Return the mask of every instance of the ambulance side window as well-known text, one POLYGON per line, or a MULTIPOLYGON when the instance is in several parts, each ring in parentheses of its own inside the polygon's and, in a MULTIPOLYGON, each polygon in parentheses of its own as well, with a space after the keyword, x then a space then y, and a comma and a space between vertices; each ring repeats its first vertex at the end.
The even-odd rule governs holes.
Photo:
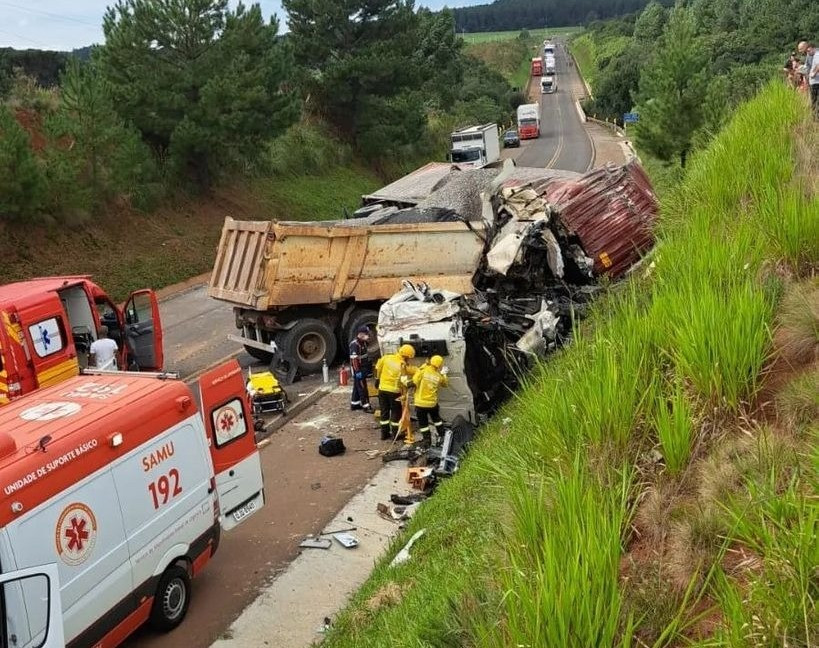
POLYGON ((44 358, 54 354, 60 351, 64 348, 66 338, 62 318, 54 316, 28 326, 28 331, 33 344, 36 355, 40 358, 44 358))
POLYGON ((213 409, 211 415, 215 443, 217 448, 221 448, 235 440, 245 435, 248 431, 241 399, 237 397, 232 399, 220 406, 213 409))

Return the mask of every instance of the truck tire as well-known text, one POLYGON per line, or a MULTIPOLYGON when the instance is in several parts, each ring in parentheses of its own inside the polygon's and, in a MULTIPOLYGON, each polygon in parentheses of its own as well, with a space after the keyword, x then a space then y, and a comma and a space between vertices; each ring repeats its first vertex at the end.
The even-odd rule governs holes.
POLYGON ((377 345, 375 330, 376 325, 378 321, 378 311, 367 309, 355 309, 350 315, 344 329, 345 341, 346 346, 352 341, 360 327, 365 325, 370 327, 372 332, 370 338, 371 338, 370 347, 372 348, 377 345))
POLYGON ((337 342, 331 327, 322 320, 311 318, 299 319, 293 327, 282 333, 277 341, 283 361, 291 363, 303 374, 311 374, 320 371, 324 360, 329 364, 334 360, 337 350, 337 342))
POLYGON ((150 625, 157 631, 166 632, 174 629, 183 621, 189 607, 191 588, 191 579, 186 569, 178 565, 170 565, 162 575, 158 584, 149 620, 150 625))

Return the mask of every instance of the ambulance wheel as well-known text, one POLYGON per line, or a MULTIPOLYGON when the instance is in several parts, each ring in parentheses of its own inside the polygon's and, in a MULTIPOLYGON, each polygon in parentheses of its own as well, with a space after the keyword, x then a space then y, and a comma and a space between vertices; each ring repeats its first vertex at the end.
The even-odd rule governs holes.
POLYGON ((171 565, 163 574, 158 584, 150 616, 150 625, 158 631, 167 632, 177 627, 184 619, 190 602, 191 584, 190 577, 186 569, 177 565, 171 565))
POLYGON ((337 342, 332 329, 328 324, 321 320, 312 318, 304 318, 297 321, 295 325, 283 333, 280 339, 280 350, 284 359, 294 363, 297 369, 303 374, 311 374, 322 370, 322 362, 326 359, 328 365, 332 363, 337 350, 337 342))

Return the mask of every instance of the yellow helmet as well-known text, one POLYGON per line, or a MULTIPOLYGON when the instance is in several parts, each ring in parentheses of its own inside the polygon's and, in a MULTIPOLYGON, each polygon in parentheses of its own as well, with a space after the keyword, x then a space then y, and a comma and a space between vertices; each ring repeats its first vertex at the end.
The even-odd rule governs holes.
POLYGON ((397 353, 406 359, 410 359, 414 358, 416 354, 414 347, 408 344, 403 344, 399 349, 397 353))
POLYGON ((430 358, 429 363, 432 366, 437 369, 439 369, 443 366, 444 362, 443 358, 439 355, 435 355, 430 358))

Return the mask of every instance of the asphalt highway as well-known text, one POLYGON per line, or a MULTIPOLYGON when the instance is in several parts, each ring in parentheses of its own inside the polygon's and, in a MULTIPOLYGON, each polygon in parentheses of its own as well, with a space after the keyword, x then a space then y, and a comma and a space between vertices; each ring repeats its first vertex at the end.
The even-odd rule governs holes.
MULTIPOLYGON (((544 167, 585 173, 591 166, 594 158, 594 151, 589 137, 580 118, 576 104, 576 99, 586 94, 576 66, 570 64, 565 42, 558 40, 555 58, 556 66, 557 92, 550 94, 538 94, 541 105, 541 134, 537 140, 523 140, 520 152, 513 156, 519 166, 536 167, 544 167)), ((539 78, 535 78, 536 89, 539 93, 539 78)))

